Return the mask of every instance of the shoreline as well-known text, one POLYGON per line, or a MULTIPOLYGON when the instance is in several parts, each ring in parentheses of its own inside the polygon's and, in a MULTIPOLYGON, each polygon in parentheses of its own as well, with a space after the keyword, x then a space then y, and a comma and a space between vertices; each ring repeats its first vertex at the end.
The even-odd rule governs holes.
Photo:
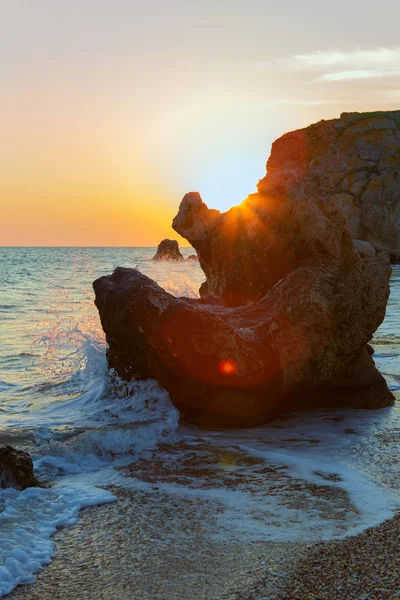
POLYGON ((115 503, 84 509, 76 525, 62 529, 55 536, 57 547, 52 562, 39 572, 36 583, 18 587, 6 597, 12 600, 134 600, 302 600, 398 600, 400 596, 400 558, 398 554, 398 543, 400 539, 400 515, 360 534, 337 541, 321 542, 253 542, 212 538, 210 534, 213 530, 213 507, 206 503, 171 497, 161 493, 149 495, 141 491, 112 488, 118 499, 115 503))
POLYGON ((278 590, 282 589, 295 565, 304 555, 307 544, 290 542, 248 542, 241 540, 212 539, 213 512, 209 505, 160 494, 149 495, 141 491, 111 489, 119 497, 116 502, 83 510, 77 523, 73 526, 62 529, 55 534, 56 550, 51 563, 37 573, 37 583, 19 586, 6 597, 13 600, 229 600, 252 597, 252 591, 261 579, 276 593, 268 597, 279 599, 278 590))

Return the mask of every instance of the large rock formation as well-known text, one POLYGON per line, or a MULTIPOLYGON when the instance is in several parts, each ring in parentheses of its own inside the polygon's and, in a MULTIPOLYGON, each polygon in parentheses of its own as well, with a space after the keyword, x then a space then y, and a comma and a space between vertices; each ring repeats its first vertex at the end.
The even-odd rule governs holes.
POLYGON ((200 296, 223 300, 225 305, 236 306, 260 299, 281 279, 301 266, 323 258, 332 266, 349 269, 357 260, 352 241, 344 221, 336 210, 329 205, 319 208, 315 201, 305 196, 292 200, 292 180, 280 180, 278 188, 274 179, 268 187, 267 177, 262 181, 263 193, 251 195, 240 207, 234 207, 225 213, 208 209, 197 192, 187 194, 182 201, 179 212, 173 221, 173 228, 190 242, 197 252, 201 266, 206 276, 206 282, 200 287, 200 296))
POLYGON ((28 487, 35 487, 40 485, 34 474, 32 459, 27 452, 15 450, 10 446, 0 447, 0 487, 16 487, 20 489, 24 489, 28 487))
POLYGON ((368 343, 384 317, 389 291, 390 265, 386 253, 357 253, 344 218, 334 204, 316 195, 314 187, 294 169, 286 171, 273 168, 259 184, 258 192, 226 213, 208 209, 197 193, 186 194, 172 225, 196 250, 207 281, 201 287, 201 299, 175 298, 137 270, 117 268, 113 274, 94 281, 96 302, 109 346, 108 363, 123 378, 155 378, 164 387, 185 418, 209 426, 247 426, 262 423, 284 412, 322 406, 347 406, 361 408, 377 408, 392 404, 393 397, 373 361, 368 343))
POLYGON ((390 254, 394 261, 400 258, 400 110, 371 113, 343 113, 339 119, 319 122, 306 128, 288 133, 274 142, 267 166, 269 175, 281 178, 283 173, 297 178, 300 185, 305 185, 321 199, 336 206, 345 216, 353 238, 367 241, 390 254))
POLYGON ((178 241, 174 240, 164 239, 158 246, 157 251, 152 260, 174 261, 181 262, 185 260, 179 249, 178 241))

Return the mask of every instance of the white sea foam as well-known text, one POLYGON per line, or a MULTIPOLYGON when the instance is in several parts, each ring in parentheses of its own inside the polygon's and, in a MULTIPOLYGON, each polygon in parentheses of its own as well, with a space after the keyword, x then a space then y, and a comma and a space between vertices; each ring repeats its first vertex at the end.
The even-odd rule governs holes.
POLYGON ((17 585, 31 583, 36 580, 35 573, 44 565, 49 563, 54 552, 55 544, 51 537, 58 527, 75 524, 81 508, 113 501, 115 497, 108 491, 80 482, 78 487, 66 482, 60 482, 51 489, 29 488, 21 492, 10 488, 0 491, 0 502, 4 508, 0 515, 0 596, 10 593, 17 585))
MULTIPOLYGON (((115 390, 119 387, 119 395, 99 397, 96 393, 97 399, 84 397, 67 402, 79 415, 82 420, 90 418, 92 425, 97 424, 97 428, 89 428, 79 433, 58 436, 48 427, 41 426, 36 432, 38 451, 32 453, 36 475, 42 481, 54 481, 50 489, 31 488, 23 491, 12 489, 0 490, 0 597, 10 592, 16 585, 35 582, 35 573, 51 560, 55 545, 51 538, 57 528, 75 523, 80 509, 89 506, 110 502, 116 499, 111 493, 98 487, 110 485, 121 479, 113 467, 131 461, 133 456, 145 450, 153 450, 159 442, 175 440, 178 414, 170 402, 167 394, 154 381, 126 384, 114 379, 113 384, 107 383, 115 390)), ((69 407, 62 406, 62 415, 67 415, 69 407)), ((54 424, 54 414, 49 414, 49 422, 54 424)))
MULTIPOLYGON (((400 424, 400 412, 394 408, 383 411, 312 411, 284 421, 278 429, 277 424, 238 432, 219 432, 204 434, 186 427, 180 428, 181 439, 189 446, 176 454, 165 455, 165 470, 172 469, 175 476, 157 479, 156 488, 158 493, 200 500, 208 504, 215 518, 210 534, 230 540, 255 541, 267 540, 286 541, 312 541, 337 539, 356 534, 393 516, 400 508, 400 485, 396 477, 389 486, 388 479, 382 484, 382 468, 375 469, 370 459, 371 454, 386 464, 392 449, 379 439, 389 423, 393 432, 393 422, 400 424), (199 466, 204 470, 217 456, 214 467, 201 477, 191 476, 190 466, 195 452, 200 456, 199 466), (260 460, 254 464, 242 460, 243 456, 260 460), (365 444, 370 452, 365 452, 365 444)), ((154 484, 145 482, 141 478, 127 479, 119 475, 118 485, 146 490, 154 494, 154 484)))
POLYGON ((8 593, 18 585, 35 582, 37 571, 51 560, 55 545, 51 537, 58 527, 74 524, 81 508, 113 501, 117 499, 111 493, 98 487, 110 485, 120 477, 113 467, 127 462, 144 450, 152 451, 160 441, 171 441, 175 440, 179 414, 171 403, 167 393, 153 380, 126 383, 107 370, 104 352, 94 351, 91 343, 82 347, 87 359, 73 375, 83 391, 70 399, 55 401, 32 412, 4 415, 4 424, 12 431, 18 425, 18 431, 32 434, 37 449, 31 450, 35 472, 40 481, 53 482, 51 489, 32 488, 22 491, 12 489, 0 490, 0 597, 8 593))

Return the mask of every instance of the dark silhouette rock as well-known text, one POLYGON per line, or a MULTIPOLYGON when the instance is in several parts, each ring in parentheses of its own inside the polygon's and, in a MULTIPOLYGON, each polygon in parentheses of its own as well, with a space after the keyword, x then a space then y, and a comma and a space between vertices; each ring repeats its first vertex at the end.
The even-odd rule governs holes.
MULTIPOLYGON (((295 202, 291 200, 291 190, 285 187, 285 181, 279 182, 278 188, 273 180, 266 194, 252 194, 240 207, 234 207, 225 213, 208 209, 197 192, 185 195, 173 224, 173 228, 190 242, 197 252, 201 266, 206 276, 206 282, 200 287, 200 296, 205 297, 212 296, 220 298, 226 305, 234 306, 261 299, 277 282, 296 269, 318 259, 327 261, 332 268, 338 267, 350 270, 358 260, 344 220, 335 209, 321 210, 307 195, 295 202)), ((268 184, 264 181, 264 190, 268 184)))
POLYGON ((184 257, 180 252, 178 242, 175 240, 164 239, 158 246, 157 251, 152 260, 176 261, 180 262, 184 261, 184 257))
MULTIPOLYGON (((393 397, 375 366, 367 344, 384 317, 389 288, 390 267, 384 254, 361 259, 355 251, 348 232, 332 227, 344 244, 336 260, 322 250, 271 285, 262 298, 244 305, 231 308, 215 303, 215 297, 200 300, 174 297, 163 290, 152 280, 133 269, 117 268, 112 275, 94 281, 95 299, 109 346, 107 355, 109 364, 122 378, 156 378, 168 392, 184 418, 206 426, 231 427, 245 427, 265 422, 283 413, 312 407, 343 406, 358 408, 378 408, 392 404, 393 397)), ((222 295, 226 289, 220 285, 222 295)))
POLYGON ((94 282, 96 302, 109 345, 107 356, 110 367, 115 369, 122 378, 156 378, 167 391, 184 418, 206 426, 245 427, 262 423, 283 413, 312 407, 335 406, 348 406, 356 408, 378 408, 394 402, 384 380, 375 367, 367 343, 384 315, 385 298, 388 294, 387 281, 388 265, 380 259, 365 258, 359 261, 353 273, 342 282, 338 273, 310 268, 296 270, 280 282, 260 301, 233 309, 229 309, 200 300, 173 297, 158 286, 155 282, 133 269, 117 268, 111 276, 102 277, 94 282), (371 272, 376 285, 383 290, 382 294, 375 290, 371 293, 371 272))
POLYGON ((27 452, 15 450, 10 446, 0 447, 0 487, 16 487, 23 490, 28 487, 35 487, 40 485, 34 474, 32 460, 30 456, 27 452))
MULTIPOLYGON (((185 195, 172 227, 190 242, 196 251, 206 279, 200 289, 201 299, 175 298, 137 270, 117 268, 113 274, 94 281, 95 299, 109 347, 107 355, 109 364, 123 378, 156 378, 167 391, 184 418, 206 426, 245 427, 262 423, 284 413, 310 408, 333 406, 360 408, 379 408, 393 404, 393 396, 375 366, 368 343, 384 318, 389 292, 390 265, 388 255, 357 237, 354 244, 345 217, 335 204, 320 195, 314 181, 302 175, 298 166, 309 166, 307 148, 302 136, 294 136, 292 151, 286 143, 282 152, 273 151, 266 176, 259 182, 258 191, 241 204, 225 213, 208 209, 197 192, 185 195)), ((337 167, 325 164, 328 175, 337 167)))

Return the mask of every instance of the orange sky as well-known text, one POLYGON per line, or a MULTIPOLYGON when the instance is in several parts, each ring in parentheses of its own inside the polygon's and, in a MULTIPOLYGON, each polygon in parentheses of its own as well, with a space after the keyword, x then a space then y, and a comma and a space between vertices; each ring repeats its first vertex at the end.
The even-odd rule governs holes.
POLYGON ((179 238, 169 227, 184 193, 197 189, 209 205, 224 210, 251 194, 264 172, 272 140, 286 131, 325 118, 337 117, 342 111, 400 108, 400 48, 397 29, 400 12, 399 2, 383 0, 378 11, 369 11, 364 2, 303 0, 286 0, 276 3, 253 0, 236 4, 226 0, 195 3, 171 0, 167 12, 161 0, 139 3, 134 0, 36 0, 30 3, 17 0, 2 9, 0 68, 0 245, 156 245, 163 237, 179 238))

